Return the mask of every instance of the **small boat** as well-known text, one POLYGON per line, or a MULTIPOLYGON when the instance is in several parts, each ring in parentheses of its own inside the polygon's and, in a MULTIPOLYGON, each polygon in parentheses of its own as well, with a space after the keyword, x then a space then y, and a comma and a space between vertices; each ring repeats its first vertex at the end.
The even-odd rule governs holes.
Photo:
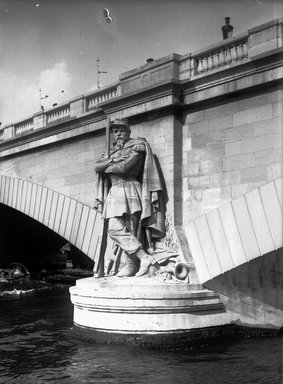
POLYGON ((2 296, 11 293, 11 292, 18 293, 26 292, 31 290, 30 273, 26 267, 22 263, 14 262, 9 264, 7 268, 0 269, 0 296, 2 296))
POLYGON ((7 268, 4 269, 0 269, 0 282, 9 282, 22 278, 28 279, 30 278, 30 274, 26 267, 22 264, 17 262, 13 262, 15 263, 10 263, 7 268))

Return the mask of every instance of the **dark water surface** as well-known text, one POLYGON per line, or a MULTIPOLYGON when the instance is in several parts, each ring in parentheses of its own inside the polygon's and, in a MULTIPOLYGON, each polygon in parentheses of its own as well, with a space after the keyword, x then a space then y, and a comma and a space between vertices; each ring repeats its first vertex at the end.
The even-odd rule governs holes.
POLYGON ((192 351, 178 352, 164 352, 147 350, 135 347, 101 345, 80 341, 72 334, 72 315, 73 309, 69 299, 68 286, 58 286, 48 289, 32 293, 19 297, 0 297, 0 383, 25 383, 29 384, 54 383, 70 384, 85 383, 108 384, 113 383, 130 384, 176 384, 180 383, 197 384, 253 384, 282 384, 282 337, 266 338, 251 338, 236 340, 192 351))

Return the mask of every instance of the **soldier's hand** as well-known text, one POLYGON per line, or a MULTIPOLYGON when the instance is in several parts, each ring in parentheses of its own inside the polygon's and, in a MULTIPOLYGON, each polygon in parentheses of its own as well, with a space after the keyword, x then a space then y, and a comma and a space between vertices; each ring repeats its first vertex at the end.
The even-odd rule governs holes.
POLYGON ((117 157, 113 157, 112 159, 112 163, 118 163, 125 160, 130 156, 128 155, 124 155, 117 157))

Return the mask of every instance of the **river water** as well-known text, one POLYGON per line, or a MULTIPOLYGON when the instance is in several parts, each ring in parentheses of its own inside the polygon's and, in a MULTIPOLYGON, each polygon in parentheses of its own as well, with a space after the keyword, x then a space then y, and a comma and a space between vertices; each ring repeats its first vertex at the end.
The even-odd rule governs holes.
POLYGON ((72 331, 72 316, 73 308, 69 299, 68 286, 53 286, 46 289, 20 296, 0 297, 0 383, 22 383, 31 384, 52 383, 73 384, 84 383, 107 384, 210 384, 282 384, 282 347, 283 337, 253 338, 239 339, 199 349, 181 352, 167 352, 147 350, 136 347, 105 345, 84 342, 76 338, 72 331))

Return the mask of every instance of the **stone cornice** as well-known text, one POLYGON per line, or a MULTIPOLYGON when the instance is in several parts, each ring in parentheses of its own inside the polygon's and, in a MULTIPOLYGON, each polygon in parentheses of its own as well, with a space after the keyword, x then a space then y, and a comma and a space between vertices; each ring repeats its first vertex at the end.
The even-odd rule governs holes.
POLYGON ((270 83, 280 81, 283 77, 283 52, 282 48, 278 48, 268 55, 263 54, 241 65, 231 67, 221 71, 217 71, 209 73, 205 76, 197 77, 193 79, 189 79, 182 82, 182 88, 184 97, 183 106, 190 104, 199 102, 208 99, 214 99, 220 97, 224 97, 231 93, 242 92, 259 87, 266 86, 270 83))
MULTIPOLYGON (((162 82, 156 86, 155 85, 133 92, 127 94, 118 98, 110 100, 106 103, 103 103, 101 106, 104 110, 106 114, 115 113, 122 110, 138 106, 144 103, 150 103, 168 96, 171 97, 171 101, 170 106, 173 104, 179 105, 181 102, 181 82, 176 80, 172 80, 162 82)), ((157 103, 151 106, 151 110, 163 108, 170 105, 165 105, 161 103, 157 103)))
POLYGON ((98 110, 80 118, 75 117, 70 119, 65 120, 59 124, 55 124, 51 126, 47 126, 31 132, 27 134, 20 135, 0 143, 0 159, 8 156, 16 155, 20 152, 28 151, 40 146, 45 146, 50 144, 54 144, 54 142, 59 142, 73 139, 80 136, 90 135, 99 130, 104 129, 105 125, 105 116, 102 110, 98 110))
POLYGON ((225 97, 230 94, 249 91, 256 88, 269 86, 283 79, 283 48, 278 48, 268 53, 264 53, 241 64, 217 71, 211 71, 204 75, 181 81, 172 79, 141 89, 108 100, 99 104, 97 108, 82 115, 73 116, 49 125, 26 132, 4 141, 0 142, 0 159, 17 153, 64 140, 73 140, 77 137, 84 135, 90 135, 99 130, 104 129, 105 125, 105 116, 116 117, 130 117, 167 109, 182 109, 190 105, 225 97))
MULTIPOLYGON (((59 123, 40 128, 4 141, 0 145, 0 158, 16 155, 20 152, 31 150, 39 146, 44 146, 58 142, 70 140, 83 135, 90 135, 105 128, 105 116, 110 115, 119 111, 131 108, 135 109, 139 106, 148 104, 147 112, 172 107, 172 105, 181 105, 180 97, 181 95, 180 82, 172 81, 167 81, 162 84, 144 89, 137 92, 116 98, 100 104, 99 108, 89 112, 79 117, 68 118, 59 123)), ((140 113, 146 112, 144 110, 140 110, 140 113)), ((130 117, 132 113, 128 113, 127 116, 130 117)), ((135 116, 139 114, 135 112, 135 116)))

